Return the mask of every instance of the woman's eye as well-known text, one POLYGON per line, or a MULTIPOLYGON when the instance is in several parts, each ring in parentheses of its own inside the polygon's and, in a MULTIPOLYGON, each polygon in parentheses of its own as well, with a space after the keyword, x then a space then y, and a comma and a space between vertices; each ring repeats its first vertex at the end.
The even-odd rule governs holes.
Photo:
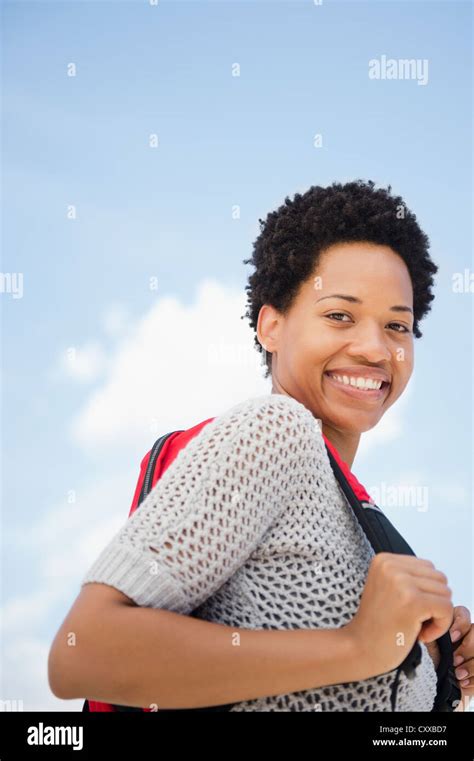
MULTIPOLYGON (((329 317, 338 316, 346 317, 350 320, 349 316, 344 313, 340 313, 336 312, 335 313, 331 313, 325 316, 329 317)), ((335 320, 338 321, 343 321, 341 320, 335 320)))
POLYGON ((410 331, 407 327, 399 323, 392 323, 389 325, 395 325, 404 330, 398 330, 395 332, 409 333, 410 331))
MULTIPOLYGON (((341 318, 347 318, 350 322, 351 318, 347 314, 339 312, 334 312, 325 316, 332 319, 335 321, 342 322, 347 321, 341 318)), ((393 326, 395 326, 395 332, 402 333, 411 333, 410 329, 400 323, 390 323, 389 325, 393 330, 393 326)))

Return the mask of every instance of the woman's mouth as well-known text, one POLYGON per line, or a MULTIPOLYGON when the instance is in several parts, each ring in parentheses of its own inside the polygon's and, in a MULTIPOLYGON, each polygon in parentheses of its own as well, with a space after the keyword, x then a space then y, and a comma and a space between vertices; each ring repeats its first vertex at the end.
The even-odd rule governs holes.
POLYGON ((353 398, 368 401, 378 401, 386 396, 391 385, 389 382, 365 376, 350 376, 333 373, 326 371, 324 374, 331 386, 343 393, 353 398))

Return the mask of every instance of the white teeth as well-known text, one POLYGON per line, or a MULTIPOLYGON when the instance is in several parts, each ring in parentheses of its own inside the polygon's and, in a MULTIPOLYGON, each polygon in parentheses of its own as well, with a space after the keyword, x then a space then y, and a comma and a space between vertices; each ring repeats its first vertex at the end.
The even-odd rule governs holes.
POLYGON ((330 376, 345 385, 350 385, 359 389, 368 390, 376 390, 380 389, 382 385, 382 381, 368 378, 360 377, 354 378, 356 377, 341 376, 334 374, 330 373, 330 376))

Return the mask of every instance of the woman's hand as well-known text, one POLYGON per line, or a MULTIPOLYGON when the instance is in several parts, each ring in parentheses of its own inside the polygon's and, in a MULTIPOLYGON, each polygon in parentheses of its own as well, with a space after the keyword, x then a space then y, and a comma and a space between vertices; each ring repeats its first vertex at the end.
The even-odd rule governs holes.
POLYGON ((400 665, 417 639, 428 645, 447 631, 452 623, 454 612, 446 576, 435 568, 431 561, 403 554, 381 552, 374 556, 370 564, 358 611, 346 628, 352 635, 361 658, 367 666, 369 676, 384 673, 400 665))
POLYGON ((454 659, 455 671, 462 694, 462 698, 470 698, 474 696, 474 627, 471 621, 471 615, 469 610, 463 606, 455 606, 453 613, 453 620, 450 630, 451 639, 453 643, 461 642, 454 651, 454 659))

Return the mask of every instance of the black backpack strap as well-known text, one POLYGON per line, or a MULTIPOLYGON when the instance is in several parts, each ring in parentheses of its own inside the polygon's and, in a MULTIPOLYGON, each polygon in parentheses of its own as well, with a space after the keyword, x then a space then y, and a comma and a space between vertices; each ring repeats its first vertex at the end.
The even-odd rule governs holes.
POLYGON ((349 502, 354 513, 376 553, 384 551, 410 555, 415 555, 413 550, 380 509, 368 502, 361 502, 355 494, 339 464, 326 444, 326 449, 329 457, 330 463, 337 480, 349 502))
POLYGON ((137 505, 138 507, 151 490, 154 472, 158 458, 163 447, 168 438, 174 433, 182 432, 182 430, 168 432, 155 441, 155 442, 151 450, 150 456, 144 478, 137 505))
MULTIPOLYGON (((382 511, 377 506, 367 502, 361 502, 357 497, 346 477, 327 445, 326 449, 334 474, 368 539, 376 553, 384 551, 400 554, 415 555, 412 549, 382 511)), ((432 711, 454 711, 454 703, 460 699, 461 692, 456 682, 453 660, 453 647, 448 631, 437 639, 440 654, 440 662, 437 669, 437 693, 432 711)), ((399 672, 402 669, 408 678, 413 678, 417 667, 421 660, 421 648, 417 640, 411 651, 397 669, 392 706, 394 711, 399 672)))
POLYGON ((432 711, 443 712, 449 712, 454 710, 461 699, 462 695, 454 670, 453 657, 453 651, 462 643, 462 639, 453 644, 448 631, 436 640, 440 651, 440 662, 437 671, 438 681, 436 698, 432 711))

